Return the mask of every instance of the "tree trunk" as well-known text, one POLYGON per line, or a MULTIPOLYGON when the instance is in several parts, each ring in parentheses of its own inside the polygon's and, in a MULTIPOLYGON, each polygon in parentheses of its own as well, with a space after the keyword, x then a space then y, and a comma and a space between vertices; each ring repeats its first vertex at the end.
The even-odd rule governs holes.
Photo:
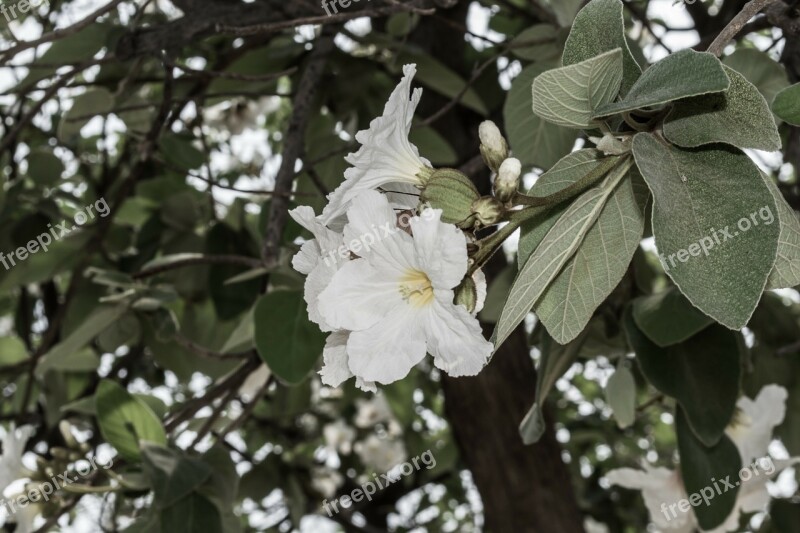
POLYGON ((567 469, 561 458, 561 451, 552 430, 546 432, 537 444, 524 446, 517 428, 532 402, 535 389, 536 375, 523 332, 518 329, 498 351, 490 363, 478 376, 469 378, 443 378, 447 414, 465 462, 469 468, 482 498, 485 511, 486 531, 494 533, 519 532, 582 532, 582 522, 567 469))
MULTIPOLYGON (((446 411, 465 464, 469 469, 483 501, 486 531, 494 533, 539 532, 582 532, 582 521, 567 469, 561 458, 561 449, 552 431, 547 432, 537 445, 523 446, 517 427, 534 399, 536 375, 523 332, 519 329, 506 342, 486 368, 477 377, 453 379, 443 376, 446 411)), ((413 43, 467 79, 471 77, 474 64, 465 58, 464 28, 468 4, 461 2, 452 9, 440 10, 437 17, 423 18, 410 38, 413 43)), ((452 145, 463 165, 478 153, 478 125, 485 118, 460 106, 456 106, 432 124, 452 145)), ((427 90, 420 106, 420 116, 431 116, 450 100, 427 90)), ((481 176, 471 176, 480 190, 489 193, 488 170, 481 176)), ((490 279, 505 264, 500 254, 492 263, 487 275, 490 279)), ((497 76, 496 69, 487 69, 486 77, 497 76)), ((492 116, 494 120, 502 126, 502 116, 492 116)))

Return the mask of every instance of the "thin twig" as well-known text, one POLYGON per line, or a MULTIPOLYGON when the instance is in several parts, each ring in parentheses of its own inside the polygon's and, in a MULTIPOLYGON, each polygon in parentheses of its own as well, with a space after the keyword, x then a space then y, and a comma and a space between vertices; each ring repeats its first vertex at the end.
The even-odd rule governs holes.
POLYGON ((154 276, 168 271, 193 266, 211 264, 224 264, 242 266, 252 268, 259 268, 264 266, 260 260, 246 256, 230 255, 206 255, 199 257, 193 257, 179 260, 169 263, 142 270, 132 275, 133 279, 141 279, 154 276))
POLYGON ((748 21, 769 5, 778 0, 752 0, 746 4, 740 13, 735 16, 719 34, 708 48, 708 52, 718 57, 722 54, 726 45, 744 28, 748 21))

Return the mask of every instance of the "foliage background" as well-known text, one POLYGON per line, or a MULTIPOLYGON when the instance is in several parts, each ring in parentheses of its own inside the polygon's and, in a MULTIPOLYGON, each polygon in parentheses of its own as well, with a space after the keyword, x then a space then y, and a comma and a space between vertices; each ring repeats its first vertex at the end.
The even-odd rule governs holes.
MULTIPOLYGON (((486 193, 490 180, 477 155, 477 125, 488 117, 499 124, 526 168, 528 184, 579 143, 575 133, 540 121, 530 110, 530 83, 537 74, 556 65, 579 0, 476 2, 437 1, 356 3, 329 18, 316 2, 185 0, 50 1, 9 23, 0 17, 4 51, 0 51, 0 167, 3 173, 0 251, 10 251, 102 198, 111 211, 12 269, 0 270, 0 419, 37 427, 29 449, 56 463, 52 449, 67 445, 57 423, 68 420, 89 456, 113 454, 98 426, 108 424, 94 399, 102 380, 112 380, 143 399, 163 422, 166 435, 185 456, 198 458, 214 472, 173 503, 143 488, 87 495, 64 492, 43 510, 42 530, 57 524, 65 530, 272 531, 342 529, 349 531, 581 531, 588 516, 615 531, 643 531, 648 519, 638 494, 609 488, 600 478, 611 468, 634 465, 640 457, 670 465, 675 453, 671 408, 637 373, 639 407, 635 426, 619 431, 605 402, 602 386, 625 348, 617 320, 626 302, 667 282, 645 243, 625 279, 593 320, 579 360, 555 386, 545 413, 551 427, 537 445, 523 446, 516 428, 533 400, 542 331, 517 331, 481 376, 455 381, 424 365, 382 392, 392 415, 388 417, 351 385, 331 391, 301 369, 294 385, 260 374, 257 342, 277 360, 289 352, 311 367, 319 355, 321 338, 303 323, 302 280, 287 264, 304 234, 285 214, 294 205, 324 206, 324 196, 342 180, 344 154, 355 149, 353 134, 379 114, 403 64, 415 61, 425 91, 411 139, 434 165, 461 168, 486 193), (412 475, 356 509, 324 519, 321 501, 357 488, 360 476, 382 469, 367 444, 386 454, 401 445, 409 458, 431 448, 438 466, 412 475), (325 438, 325 426, 339 422, 352 429, 361 452, 344 453, 325 438)), ((778 382, 790 389, 789 414, 779 433, 789 454, 800 455, 800 385, 797 381, 798 294, 767 294, 745 333, 749 348, 744 391, 752 396, 764 384, 778 382)), ((684 47, 705 48, 745 3, 740 0, 683 2, 625 1, 631 48, 642 65, 684 47)), ((725 59, 757 86, 769 101, 781 89, 800 80, 800 38, 796 2, 784 2, 785 9, 748 23, 725 59)), ((800 209, 796 172, 800 157, 800 129, 783 126, 784 152, 753 154, 795 209, 800 209)), ((489 334, 513 273, 513 246, 490 266, 490 299, 481 317, 489 334)), ((799 523, 791 473, 781 482, 772 520, 756 517, 753 524, 765 531, 792 531, 779 525, 799 523)), ((135 481, 142 469, 135 459, 116 463, 114 471, 135 481)), ((99 474, 86 483, 101 486, 109 481, 99 474)))

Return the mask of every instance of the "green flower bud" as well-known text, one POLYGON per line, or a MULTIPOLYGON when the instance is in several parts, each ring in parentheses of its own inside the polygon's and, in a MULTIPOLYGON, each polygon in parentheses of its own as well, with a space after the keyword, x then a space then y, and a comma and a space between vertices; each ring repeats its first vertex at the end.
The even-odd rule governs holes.
POLYGON ((505 211, 503 204, 496 198, 487 196, 480 198, 473 203, 472 207, 472 211, 481 226, 488 226, 500 222, 505 211))
POLYGON ((420 199, 423 203, 427 203, 433 208, 442 209, 442 222, 455 224, 463 228, 472 227, 474 220, 472 206, 475 201, 480 198, 480 195, 472 182, 463 174, 453 169, 439 169, 431 175, 425 187, 421 192, 420 199))
POLYGON ((479 135, 481 143, 480 148, 480 152, 487 166, 494 172, 498 172, 501 164, 508 156, 508 146, 498 127, 491 121, 483 121, 479 127, 479 135))
POLYGON ((475 310, 477 302, 477 290, 475 282, 472 277, 468 275, 463 280, 459 286, 455 290, 454 304, 459 305, 463 305, 471 314, 475 310))
POLYGON ((521 164, 519 160, 515 158, 508 158, 501 164, 494 182, 494 189, 495 195, 500 201, 504 203, 509 201, 517 191, 519 185, 521 170, 521 164))

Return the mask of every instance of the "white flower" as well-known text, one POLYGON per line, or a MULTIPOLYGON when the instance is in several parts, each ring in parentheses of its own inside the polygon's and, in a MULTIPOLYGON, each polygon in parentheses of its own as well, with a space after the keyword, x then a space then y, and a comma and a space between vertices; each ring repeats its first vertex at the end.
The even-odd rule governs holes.
POLYGON ((362 462, 367 466, 378 472, 387 472, 396 466, 402 463, 406 460, 407 456, 404 444, 401 440, 384 438, 379 437, 375 434, 371 434, 363 441, 356 443, 355 450, 362 462))
MULTIPOLYGON (((720 533, 739 530, 740 514, 763 511, 771 500, 765 484, 784 469, 800 461, 800 457, 787 460, 772 460, 767 453, 774 427, 782 423, 785 413, 786 389, 777 385, 766 385, 759 393, 755 400, 742 396, 737 402, 738 411, 730 425, 726 429, 726 433, 737 447, 741 456, 743 468, 751 471, 749 476, 742 475, 735 505, 725 522, 709 533, 720 533)), ((663 468, 656 468, 643 464, 644 471, 628 468, 616 469, 607 473, 606 478, 613 484, 641 491, 652 522, 662 529, 671 531, 690 532, 697 528, 697 521, 693 511, 675 513, 667 507, 687 498, 686 490, 678 472, 663 468)))
MULTIPOLYGON (((319 311, 325 322, 335 329, 349 331, 348 337, 337 336, 327 355, 322 373, 324 383, 334 385, 349 372, 363 380, 387 384, 403 378, 429 352, 434 356, 434 365, 454 376, 476 375, 484 366, 492 352, 492 344, 483 338, 478 321, 464 307, 453 303, 455 287, 460 284, 467 271, 466 237, 453 225, 441 223, 441 210, 428 209, 409 221, 413 236, 401 231, 382 239, 360 252, 360 257, 343 264, 319 296, 319 311)), ((346 242, 371 232, 373 228, 396 223, 395 215, 384 195, 367 190, 357 197, 348 211, 348 223, 343 230, 346 242)))
POLYGON ((308 307, 309 318, 320 326, 322 331, 330 331, 334 330, 324 320, 318 310, 318 296, 326 288, 334 274, 349 258, 349 254, 339 253, 343 243, 343 237, 341 233, 332 230, 325 226, 315 214, 313 208, 306 206, 299 206, 288 213, 299 224, 313 234, 315 238, 304 243, 299 252, 292 258, 292 265, 295 270, 306 275, 304 297, 308 307))
MULTIPOLYGON (((37 519, 43 510, 44 506, 39 503, 35 503, 28 501, 28 504, 24 506, 21 505, 15 506, 15 512, 9 517, 9 521, 16 523, 15 533, 31 533, 37 530, 36 523, 37 519)), ((24 494, 21 494, 14 497, 16 498, 24 494)), ((13 497, 8 500, 11 501, 13 497)))
POLYGON ((6 430, 2 438, 2 454, 0 457, 0 493, 15 481, 27 477, 26 470, 22 462, 22 457, 24 453, 27 442, 34 433, 36 429, 32 426, 26 425, 16 429, 12 423, 10 430, 6 430))
POLYGON ((329 223, 346 211, 351 201, 362 191, 376 189, 385 185, 391 191, 393 184, 402 183, 421 186, 425 177, 431 172, 430 162, 420 156, 417 149, 408 139, 413 117, 423 90, 416 88, 412 94, 410 88, 412 79, 416 71, 415 65, 404 65, 403 71, 404 76, 387 101, 382 116, 374 119, 370 124, 369 129, 360 131, 356 134, 356 139, 362 146, 357 152, 350 154, 344 159, 353 166, 345 171, 345 181, 328 196, 329 203, 323 211, 322 218, 325 223, 329 223))
POLYGON ((355 429, 349 426, 342 420, 336 420, 338 421, 326 424, 323 428, 323 437, 327 447, 344 455, 349 455, 352 450, 352 444, 356 437, 356 433, 355 429))
POLYGON ((313 488, 325 498, 330 498, 334 496, 338 488, 343 484, 344 480, 343 476, 337 471, 326 467, 317 467, 311 469, 311 484, 313 488))
POLYGON ((774 428, 782 422, 785 416, 785 405, 788 395, 786 389, 777 385, 767 385, 760 390, 755 400, 742 396, 737 402, 738 410, 732 422, 726 429, 726 433, 736 445, 742 457, 743 464, 748 465, 754 460, 762 458, 766 455, 768 447, 774 428))
POLYGON ((370 428, 381 422, 388 422, 394 418, 392 411, 384 395, 380 394, 375 396, 368 400, 362 399, 357 399, 358 410, 353 423, 360 428, 370 428))

